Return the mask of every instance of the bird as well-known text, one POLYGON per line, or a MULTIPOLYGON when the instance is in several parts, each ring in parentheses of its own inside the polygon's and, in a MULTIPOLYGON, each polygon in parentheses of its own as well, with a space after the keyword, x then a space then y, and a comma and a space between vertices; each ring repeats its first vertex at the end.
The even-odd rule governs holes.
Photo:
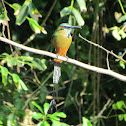
MULTIPOLYGON (((71 44, 72 40, 72 34, 71 36, 72 29, 79 28, 81 29, 81 27, 77 26, 72 26, 67 23, 63 23, 61 24, 60 24, 54 33, 52 37, 52 41, 54 49, 55 50, 53 52, 58 55, 57 56, 58 59, 58 56, 62 56, 66 57, 66 54, 71 44)), ((58 84, 60 76, 61 76, 61 67, 60 65, 63 61, 55 58, 54 61, 54 67, 53 78, 53 82, 54 84, 58 84)))

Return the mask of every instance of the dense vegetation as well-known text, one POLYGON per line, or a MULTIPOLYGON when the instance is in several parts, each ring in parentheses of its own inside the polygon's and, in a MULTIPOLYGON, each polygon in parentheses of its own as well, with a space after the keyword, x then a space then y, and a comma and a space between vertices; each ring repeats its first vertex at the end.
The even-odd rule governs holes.
MULTIPOLYGON (((32 125, 45 126, 53 125, 54 126, 65 125, 63 126, 72 125, 76 125, 83 124, 83 126, 124 126, 126 123, 126 83, 118 79, 111 76, 91 71, 66 62, 61 63, 62 75, 59 84, 55 86, 55 91, 52 82, 53 66, 54 64, 51 58, 43 55, 40 55, 3 43, 0 38, 0 74, 1 78, 0 89, 0 126, 28 126, 32 125), (47 114, 50 102, 53 98, 53 93, 56 94, 55 99, 57 106, 57 112, 53 114, 47 114)), ((83 28, 72 31, 73 41, 67 54, 67 56, 90 65, 112 70, 123 75, 126 75, 126 71, 125 67, 126 59, 126 4, 126 0, 51 0, 1 0, 0 5, 0 36, 7 38, 15 42, 34 48, 51 52, 53 48, 51 41, 52 35, 59 24, 64 22, 73 25, 80 26, 83 28), (111 50, 118 56, 116 57, 93 45, 88 43, 80 38, 79 34, 95 43, 102 46, 106 49, 111 50)))

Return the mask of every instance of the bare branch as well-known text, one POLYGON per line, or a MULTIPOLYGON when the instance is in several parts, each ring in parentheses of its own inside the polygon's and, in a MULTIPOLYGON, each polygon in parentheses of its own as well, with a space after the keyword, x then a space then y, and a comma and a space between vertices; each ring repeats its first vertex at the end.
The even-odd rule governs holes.
MULTIPOLYGON (((118 79, 122 81, 126 82, 126 76, 122 75, 111 70, 101 68, 93 66, 80 62, 76 60, 60 56, 58 56, 58 59, 61 60, 66 61, 70 63, 74 64, 83 68, 93 71, 103 74, 109 75, 118 79)), ((22 45, 23 44, 19 44, 8 39, 1 37, 0 36, 0 41, 10 44, 17 47, 25 50, 31 52, 42 55, 45 55, 53 58, 57 58, 56 54, 50 52, 37 49, 36 49, 22 45)))
POLYGON ((113 52, 112 50, 110 51, 99 45, 91 41, 90 41, 83 37, 79 34, 79 37, 86 41, 87 42, 97 47, 98 47, 103 50, 109 54, 110 54, 117 58, 118 59, 119 59, 126 63, 126 60, 123 59, 114 53, 113 52))
POLYGON ((92 120, 89 121, 92 122, 96 119, 101 118, 107 119, 107 117, 102 115, 103 113, 106 109, 109 104, 110 104, 111 100, 112 99, 108 99, 107 103, 106 103, 102 109, 98 114, 99 115, 95 116, 92 120))

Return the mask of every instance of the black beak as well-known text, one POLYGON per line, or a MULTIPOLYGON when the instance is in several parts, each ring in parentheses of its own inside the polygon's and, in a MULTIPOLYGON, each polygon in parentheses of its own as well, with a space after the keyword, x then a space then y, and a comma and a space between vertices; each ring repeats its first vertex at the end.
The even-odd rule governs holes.
POLYGON ((75 28, 82 29, 81 27, 77 26, 71 26, 72 29, 77 29, 75 28))

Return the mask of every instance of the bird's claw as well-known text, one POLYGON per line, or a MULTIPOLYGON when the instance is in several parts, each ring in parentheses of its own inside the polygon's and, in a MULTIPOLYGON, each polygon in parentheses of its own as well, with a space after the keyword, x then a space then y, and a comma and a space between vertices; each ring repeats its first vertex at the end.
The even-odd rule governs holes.
POLYGON ((56 54, 56 58, 58 59, 59 54, 56 54))

